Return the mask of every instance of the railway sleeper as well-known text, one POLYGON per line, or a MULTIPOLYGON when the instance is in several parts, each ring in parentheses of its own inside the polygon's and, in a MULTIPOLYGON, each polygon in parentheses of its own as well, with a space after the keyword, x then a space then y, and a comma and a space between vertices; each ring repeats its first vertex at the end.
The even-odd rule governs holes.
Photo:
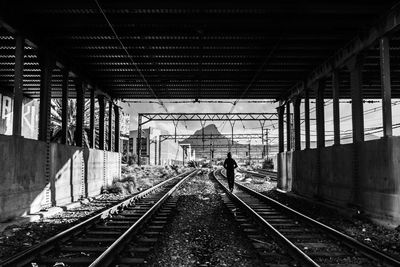
POLYGON ((169 201, 162 206, 142 228, 139 235, 131 240, 116 262, 120 266, 132 266, 146 264, 146 257, 151 251, 154 247, 158 240, 165 226, 171 218, 177 203, 175 199, 174 201, 169 201))
POLYGON ((276 253, 268 253, 271 249, 271 247, 277 247, 277 245, 271 242, 272 239, 265 235, 264 231, 260 229, 258 224, 253 222, 254 221, 247 216, 232 202, 226 196, 222 198, 225 204, 225 205, 234 218, 238 225, 242 230, 249 240, 259 256, 261 260, 266 266, 285 267, 289 266, 293 266, 293 260, 283 253, 282 254, 276 253))

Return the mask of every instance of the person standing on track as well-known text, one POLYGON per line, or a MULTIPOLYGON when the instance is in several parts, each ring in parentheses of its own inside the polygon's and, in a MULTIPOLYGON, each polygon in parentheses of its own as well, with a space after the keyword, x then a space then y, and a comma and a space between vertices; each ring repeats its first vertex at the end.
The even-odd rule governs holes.
POLYGON ((227 157, 228 158, 224 161, 224 165, 223 165, 226 170, 226 173, 228 181, 229 188, 232 193, 234 186, 234 177, 235 177, 234 173, 234 169, 238 167, 237 163, 236 162, 232 157, 231 152, 228 152, 227 157))

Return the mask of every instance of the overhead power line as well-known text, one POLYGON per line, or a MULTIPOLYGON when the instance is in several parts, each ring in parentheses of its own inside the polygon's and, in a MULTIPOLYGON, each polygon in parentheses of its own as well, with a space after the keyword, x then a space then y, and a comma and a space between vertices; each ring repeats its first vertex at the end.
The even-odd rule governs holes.
POLYGON ((115 37, 125 52, 132 64, 135 68, 151 93, 158 101, 158 102, 163 108, 167 113, 168 111, 167 107, 164 104, 161 99, 159 99, 155 92, 150 85, 142 72, 125 46, 118 35, 115 29, 106 15, 104 11, 101 6, 97 0, 94 0, 99 10, 103 16, 109 26, 115 37))

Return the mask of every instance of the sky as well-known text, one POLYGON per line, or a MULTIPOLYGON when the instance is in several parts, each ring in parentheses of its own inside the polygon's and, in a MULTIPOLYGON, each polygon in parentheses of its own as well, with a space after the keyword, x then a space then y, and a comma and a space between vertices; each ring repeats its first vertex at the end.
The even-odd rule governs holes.
MULTIPOLYGON (((212 100, 215 101, 228 101, 232 103, 187 103, 189 100, 178 100, 163 100, 169 112, 174 113, 228 113, 231 109, 233 100, 212 100), (175 103, 178 101, 184 101, 185 103, 175 103)), ((137 130, 137 119, 138 113, 165 113, 165 110, 157 103, 148 103, 150 100, 133 100, 136 101, 143 101, 143 103, 131 103, 127 100, 119 104, 123 107, 124 112, 130 114, 130 130, 137 130)), ((382 113, 380 100, 367 100, 364 104, 364 126, 365 130, 376 127, 381 127, 382 123, 382 113)), ((244 100, 237 103, 232 113, 249 113, 276 112, 277 103, 269 100, 262 103, 248 103, 255 101, 263 101, 262 100, 244 100)), ((351 136, 351 105, 349 99, 342 99, 340 104, 341 132, 341 137, 351 136)), ((331 99, 325 99, 325 124, 326 140, 333 140, 333 107, 331 99)), ((237 122, 234 127, 234 134, 250 133, 261 134, 261 126, 259 122, 255 121, 245 121, 243 122, 237 122)), ((201 128, 200 122, 179 122, 177 129, 177 134, 191 134, 201 128)), ((174 124, 170 121, 154 121, 145 125, 144 128, 149 127, 166 131, 170 134, 174 134, 174 124)), ((277 121, 273 122, 266 122, 264 127, 269 129, 269 134, 271 138, 270 143, 276 145, 278 136, 277 125, 277 121)), ((315 112, 315 101, 310 99, 311 137, 312 142, 316 137, 315 112)), ((397 99, 392 99, 392 109, 393 125, 400 122, 400 104, 397 99)), ((215 124, 221 133, 229 134, 231 131, 229 123, 224 124, 221 122, 208 122, 215 124)), ((301 110, 301 131, 303 142, 305 138, 304 121, 304 105, 302 101, 301 110)), ((373 134, 379 136, 383 135, 378 128, 373 134)), ((393 133, 400 136, 400 129, 396 128, 393 133)), ((260 143, 257 140, 251 143, 260 143)))

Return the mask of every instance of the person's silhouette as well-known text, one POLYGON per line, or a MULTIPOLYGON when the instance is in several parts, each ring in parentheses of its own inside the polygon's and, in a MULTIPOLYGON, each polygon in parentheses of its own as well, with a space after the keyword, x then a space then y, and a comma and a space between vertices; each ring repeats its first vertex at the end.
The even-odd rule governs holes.
POLYGON ((224 165, 223 165, 226 170, 227 177, 228 181, 229 188, 232 193, 234 186, 234 169, 238 167, 237 163, 236 162, 232 157, 231 153, 229 152, 228 151, 227 158, 224 162, 224 165))

